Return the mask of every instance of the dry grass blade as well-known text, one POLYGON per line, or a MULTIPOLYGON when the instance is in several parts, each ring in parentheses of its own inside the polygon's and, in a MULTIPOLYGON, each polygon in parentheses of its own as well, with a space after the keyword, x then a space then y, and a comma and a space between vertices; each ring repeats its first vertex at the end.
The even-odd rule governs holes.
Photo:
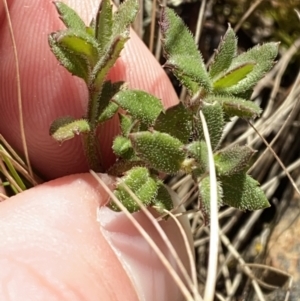
POLYGON ((193 292, 195 301, 196 300, 202 300, 201 296, 199 295, 197 281, 197 275, 194 262, 194 257, 192 249, 191 251, 191 246, 187 238, 187 236, 182 226, 179 222, 175 215, 174 216, 171 212, 167 212, 169 217, 172 218, 177 225, 180 232, 184 240, 185 245, 188 252, 188 256, 190 261, 190 266, 192 277, 192 281, 193 285, 191 288, 193 292))
POLYGON ((189 199, 193 192, 197 190, 197 188, 195 185, 186 195, 182 197, 179 203, 170 211, 166 211, 166 213, 160 216, 157 220, 159 221, 163 219, 171 213, 175 215, 174 216, 178 217, 184 215, 194 212, 196 212, 196 210, 191 210, 188 212, 184 211, 184 212, 177 211, 185 204, 187 203, 185 202, 189 199))
POLYGON ((0 172, 3 176, 4 181, 7 181, 7 185, 9 185, 15 195, 27 189, 29 184, 29 187, 37 185, 37 177, 33 178, 31 174, 29 173, 28 168, 21 158, 17 154, 7 142, 1 134, 0 137, 0 172))
POLYGON ((245 21, 255 10, 263 1, 264 0, 256 0, 255 2, 251 4, 251 5, 248 9, 244 14, 237 24, 235 25, 234 30, 236 32, 237 32, 245 21))
POLYGON ((156 0, 153 0, 152 3, 151 21, 150 33, 149 42, 149 49, 152 54, 153 52, 154 38, 155 32, 156 14, 156 0))
MULTIPOLYGON (((286 277, 290 279, 294 278, 290 274, 285 272, 282 270, 269 266, 261 264, 251 263, 247 263, 246 265, 251 268, 255 268, 262 269, 274 272, 280 275, 286 276, 286 277)), ((276 289, 279 287, 271 285, 264 282, 260 280, 257 280, 264 288, 272 290, 272 289, 276 289)))
MULTIPOLYGON (((156 253, 159 258, 171 276, 177 284, 181 291, 187 301, 193 301, 193 297, 191 295, 189 291, 183 282, 170 263, 149 235, 139 224, 123 205, 115 196, 109 188, 94 171, 91 170, 90 172, 103 188, 106 192, 132 223, 136 228, 142 235, 151 247, 156 253)), ((150 220, 154 225, 157 223, 154 217, 150 214, 151 215, 150 220)), ((140 204, 142 209, 144 205, 140 204)), ((159 233, 162 231, 160 229, 159 233)), ((136 201, 139 202, 139 200, 136 201)))
POLYGON ((26 140, 25 130, 24 128, 23 111, 22 102, 21 83, 19 66, 19 62, 17 49, 16 45, 13 31, 12 24, 8 7, 7 2, 6 0, 3 0, 4 7, 7 19, 11 39, 13 47, 13 51, 15 60, 15 67, 17 83, 18 106, 19 114, 20 130, 22 139, 24 155, 25 155, 26 163, 30 174, 33 179, 33 174, 30 162, 29 157, 26 140))
POLYGON ((8 181, 13 190, 15 194, 19 193, 23 191, 23 187, 20 187, 20 186, 12 175, 11 176, 10 170, 7 169, 6 166, 2 160, 1 158, 0 160, 0 168, 1 172, 8 181))
POLYGON ((7 163, 11 164, 17 173, 22 175, 23 176, 34 186, 38 184, 38 182, 33 178, 31 176, 26 166, 21 165, 18 160, 13 157, 0 145, 0 158, 7 163))
POLYGON ((220 237, 223 243, 237 260, 240 264, 243 271, 251 280, 253 287, 256 293, 259 300, 261 301, 265 301, 263 294, 254 275, 251 270, 246 264, 245 262, 230 242, 230 241, 220 230, 220 237))
POLYGON ((143 18, 144 2, 143 0, 139 0, 139 11, 133 25, 133 27, 135 31, 142 40, 143 37, 143 18))
POLYGON ((292 118, 293 121, 292 115, 295 110, 295 109, 298 104, 299 99, 297 100, 296 100, 293 106, 291 111, 285 120, 279 131, 277 132, 275 136, 269 144, 269 145, 252 166, 248 171, 250 174, 252 169, 253 170, 257 165, 264 157, 267 152, 272 149, 272 146, 276 141, 279 137, 285 127, 292 118))
MULTIPOLYGON (((161 31, 159 29, 158 34, 155 50, 155 57, 157 60, 158 61, 160 60, 162 47, 161 39, 162 39, 161 31)), ((160 4, 162 6, 166 6, 167 4, 167 0, 162 0, 160 4)), ((151 22, 151 24, 155 23, 155 19, 152 19, 151 22)), ((155 14, 155 12, 152 13, 155 14)), ((152 0, 154 1, 156 0, 152 0)))
MULTIPOLYGON (((286 176, 286 172, 284 171, 282 171, 282 172, 270 179, 265 183, 262 186, 262 188, 265 192, 268 198, 269 197, 270 197, 275 188, 277 187, 281 179, 286 176)), ((300 167, 300 158, 293 163, 286 167, 286 170, 290 173, 296 170, 300 167)))
MULTIPOLYGON (((148 219, 152 221, 153 225, 169 249, 179 268, 191 290, 193 290, 194 292, 195 285, 194 285, 183 264, 178 256, 176 251, 163 230, 161 228, 157 222, 155 222, 155 218, 153 216, 149 211, 137 197, 129 187, 124 183, 123 182, 122 186, 126 191, 134 200, 136 202, 147 217, 148 219)), ((185 232, 184 231, 180 231, 181 234, 183 234, 184 241, 188 241, 188 239, 185 232)), ((188 254, 190 250, 190 244, 188 243, 185 245, 188 246, 188 254)), ((182 230, 182 227, 179 227, 179 230, 182 230)))
POLYGON ((285 166, 282 162, 281 160, 266 140, 257 130, 252 124, 250 121, 249 123, 254 129, 260 137, 264 142, 265 144, 276 159, 277 161, 280 165, 289 179, 295 190, 298 194, 300 197, 300 192, 294 180, 285 166))
MULTIPOLYGON (((247 221, 244 226, 240 228, 238 234, 236 237, 232 243, 231 243, 233 248, 236 250, 238 250, 244 241, 247 237, 248 234, 263 212, 263 210, 259 210, 252 212, 250 217, 247 221)), ((229 252, 224 262, 224 264, 228 264, 230 261, 234 256, 234 254, 230 253, 229 252)), ((222 231, 223 235, 225 232, 222 231)))
POLYGON ((211 146, 209 133, 204 114, 200 110, 200 116, 203 127, 204 136, 208 151, 209 170, 210 186, 210 244, 208 266, 208 272, 207 279, 204 296, 205 301, 210 301, 214 299, 215 287, 216 286, 218 257, 219 238, 218 234, 219 230, 218 211, 217 190, 217 185, 216 174, 213 155, 212 147, 211 146))

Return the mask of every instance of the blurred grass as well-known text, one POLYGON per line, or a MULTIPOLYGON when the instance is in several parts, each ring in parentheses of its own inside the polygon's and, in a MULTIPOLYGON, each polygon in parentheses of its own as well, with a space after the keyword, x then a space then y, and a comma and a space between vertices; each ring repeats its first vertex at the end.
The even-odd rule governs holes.
POLYGON ((0 133, 0 189, 0 200, 6 199, 8 197, 23 191, 35 185, 36 183, 29 173, 27 166, 21 158, 13 149, 7 142, 4 137, 0 133))

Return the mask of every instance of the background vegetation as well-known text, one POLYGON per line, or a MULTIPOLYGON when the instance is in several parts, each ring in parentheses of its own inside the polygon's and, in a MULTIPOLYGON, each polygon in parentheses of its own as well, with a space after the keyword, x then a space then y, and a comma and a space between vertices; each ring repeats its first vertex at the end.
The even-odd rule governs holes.
MULTIPOLYGON (((284 221, 286 226, 280 230, 282 237, 296 225, 300 211, 298 205, 291 205, 299 202, 299 166, 300 162, 299 117, 300 80, 299 76, 300 62, 300 20, 295 10, 300 11, 300 1, 295 0, 253 1, 249 0, 189 1, 174 0, 168 2, 184 20, 195 37, 206 62, 210 60, 229 22, 236 32, 240 51, 244 51, 258 43, 273 41, 280 41, 280 48, 277 63, 273 69, 258 85, 251 98, 264 108, 263 116, 255 121, 254 125, 258 133, 244 121, 233 122, 223 137, 223 143, 228 145, 232 143, 246 143, 259 151, 254 168, 250 170, 251 175, 260 182, 272 206, 268 209, 251 213, 237 211, 233 209, 223 209, 220 213, 220 223, 223 235, 220 250, 216 300, 299 300, 299 292, 297 283, 291 284, 291 276, 297 279, 298 275, 289 275, 291 262, 286 259, 289 255, 280 246, 276 246, 276 238, 271 234, 279 231, 274 227, 284 221), (267 265, 259 269, 252 268, 250 274, 240 265, 244 262, 267 265), (253 288, 253 278, 267 282, 259 284, 262 289, 261 294, 253 288), (272 265, 282 269, 282 273, 267 271, 267 267, 272 265), (285 258, 281 266, 273 264, 276 256, 285 258), (296 215, 284 214, 292 206, 296 215)), ((208 230, 202 227, 201 214, 190 214, 194 235, 200 292, 204 287, 207 274, 208 238, 208 230)), ((152 2, 144 1, 143 30, 138 31, 158 59, 163 63, 160 53, 159 35, 156 24, 155 34, 151 33, 151 25, 153 21, 152 2)), ((181 197, 187 199, 186 208, 197 210, 199 206, 191 179, 173 178, 170 182, 171 187, 179 193, 181 197)), ((175 79, 170 77, 179 96, 183 98, 186 94, 175 79)), ((159 12, 157 7, 155 15, 157 25, 159 12)))

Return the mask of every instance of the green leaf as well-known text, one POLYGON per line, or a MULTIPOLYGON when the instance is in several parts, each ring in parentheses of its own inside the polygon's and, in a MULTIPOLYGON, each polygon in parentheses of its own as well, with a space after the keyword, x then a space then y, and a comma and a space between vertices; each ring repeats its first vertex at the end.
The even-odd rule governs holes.
POLYGON ((62 2, 59 1, 55 1, 54 4, 60 16, 60 18, 65 25, 66 27, 71 29, 85 31, 86 27, 84 23, 78 14, 71 8, 62 2))
POLYGON ((214 159, 216 168, 218 175, 230 175, 242 172, 248 167, 249 163, 255 152, 254 150, 247 146, 233 146, 233 147, 221 150, 214 155, 214 159))
POLYGON ((139 2, 136 0, 127 0, 123 2, 122 2, 118 8, 118 10, 114 13, 113 20, 113 27, 112 31, 114 36, 120 35, 125 37, 129 34, 129 30, 128 30, 131 24, 134 20, 138 12, 139 8, 139 2))
POLYGON ((200 86, 198 83, 193 80, 192 79, 190 76, 186 76, 180 73, 178 73, 178 71, 174 69, 171 69, 172 73, 179 79, 181 84, 185 87, 186 87, 188 91, 191 96, 197 95, 198 91, 199 93, 200 86))
POLYGON ((96 36, 95 35, 95 31, 93 27, 86 27, 86 33, 90 35, 92 37, 96 36))
POLYGON ((86 82, 88 81, 88 76, 90 67, 86 59, 73 53, 73 52, 68 49, 65 48, 58 44, 58 43, 53 37, 54 34, 49 34, 48 39, 49 45, 51 50, 56 57, 60 64, 64 66, 70 73, 81 78, 86 82))
POLYGON ((74 54, 79 56, 83 56, 93 67, 95 65, 98 59, 98 44, 96 40, 92 37, 85 31, 81 31, 77 30, 68 29, 66 30, 57 32, 52 36, 57 42, 57 44, 67 49, 74 54))
POLYGON ((138 120, 148 126, 153 125, 155 121, 158 116, 163 110, 163 106, 160 100, 152 95, 140 90, 122 90, 114 96, 113 101, 117 103, 120 107, 128 112, 133 118, 138 120))
MULTIPOLYGON (((114 192, 115 195, 130 212, 135 212, 141 209, 137 204, 131 197, 124 188, 125 183, 133 192, 136 196, 145 206, 149 206, 155 198, 157 194, 159 181, 151 176, 147 168, 141 167, 135 167, 126 173, 126 175, 122 178, 120 180, 114 192)), ((121 210, 112 202, 110 205, 111 209, 118 211, 121 210)))
POLYGON ((113 83, 110 81, 106 81, 103 85, 99 100, 98 115, 98 122, 100 123, 105 121, 109 119, 114 116, 114 115, 118 110, 118 105, 110 101, 116 93, 117 93, 122 89, 124 88, 124 82, 121 81, 113 83))
POLYGON ((108 0, 103 0, 101 3, 100 8, 97 14, 95 29, 96 28, 95 36, 99 43, 100 52, 104 54, 104 49, 108 48, 108 45, 112 38, 113 17, 112 8, 111 2, 108 0))
POLYGON ((123 136, 128 137, 129 134, 132 128, 133 121, 131 116, 126 115, 122 114, 119 113, 119 118, 120 122, 121 132, 123 136))
MULTIPOLYGON (((210 138, 211 145, 213 150, 219 145, 219 142, 222 136, 224 124, 224 120, 223 111, 221 105, 217 102, 213 102, 215 103, 203 103, 202 111, 205 117, 205 118, 207 125, 210 138)), ((194 118, 194 124, 196 133, 197 131, 198 140, 205 140, 204 135, 202 124, 199 114, 198 116, 194 118)))
POLYGON ((167 133, 183 142, 183 143, 187 143, 191 136, 192 128, 192 114, 186 109, 182 103, 181 103, 169 108, 165 112, 161 112, 156 120, 154 125, 154 129, 158 131, 167 133))
POLYGON ((228 28, 228 29, 220 43, 217 50, 213 61, 210 66, 209 76, 210 75, 212 79, 216 77, 220 74, 226 71, 230 66, 233 59, 236 55, 237 49, 237 39, 234 32, 230 26, 230 24, 228 28))
POLYGON ((116 37, 111 43, 109 47, 110 48, 107 48, 105 53, 99 60, 95 66, 92 72, 90 80, 93 87, 94 91, 100 91, 102 87, 104 81, 109 71, 113 66, 118 58, 128 38, 116 37))
POLYGON ((90 131, 90 127, 88 121, 84 119, 75 120, 73 117, 67 116, 65 117, 61 117, 57 119, 52 123, 50 127, 49 134, 57 141, 61 143, 67 140, 72 139, 75 135, 79 135, 81 133, 85 133, 90 131))
POLYGON ((95 91, 101 91, 102 84, 106 77, 109 71, 115 64, 120 54, 123 49, 125 44, 129 38, 129 29, 125 34, 125 32, 121 35, 113 35, 111 41, 106 45, 105 49, 100 49, 105 52, 100 54, 101 56, 94 68, 91 75, 91 82, 93 85, 95 91))
POLYGON ((183 162, 185 158, 185 154, 183 150, 183 145, 181 141, 167 134, 154 131, 155 132, 141 132, 130 134, 129 137, 132 143, 134 149, 137 155, 150 167, 162 172, 173 174, 179 171, 183 162))
POLYGON ((179 17, 170 9, 166 7, 162 7, 160 26, 163 38, 162 41, 164 51, 164 55, 167 60, 165 66, 171 69, 175 76, 187 86, 187 88, 195 92, 194 89, 193 84, 189 85, 190 81, 199 85, 198 91, 200 87, 201 87, 208 91, 211 91, 211 84, 209 76, 207 72, 201 55, 197 48, 192 35, 179 17))
MULTIPOLYGON (((200 208, 204 218, 204 225, 208 225, 210 221, 210 205, 211 201, 210 196, 210 179, 208 175, 207 177, 203 178, 198 184, 198 199, 200 206, 200 208)), ((217 196, 218 208, 223 205, 222 196, 223 198, 223 191, 220 182, 217 182, 217 196)))
POLYGON ((230 67, 232 69, 238 66, 247 62, 254 62, 256 63, 252 71, 244 79, 240 81, 235 85, 227 88, 225 93, 236 94, 243 93, 248 90, 253 88, 262 77, 272 68, 274 64, 274 60, 278 53, 278 43, 270 42, 272 43, 267 43, 262 45, 258 45, 254 47, 248 51, 240 55, 234 59, 230 67))
POLYGON ((107 171, 108 174, 114 176, 118 177, 123 175, 130 170, 135 167, 145 167, 145 163, 139 159, 127 161, 129 160, 126 160, 120 159, 116 161, 113 166, 110 167, 107 171))
POLYGON ((214 85, 214 90, 218 91, 219 90, 225 89, 225 90, 230 87, 237 84, 249 74, 253 69, 255 65, 255 63, 253 63, 249 62, 249 63, 242 64, 234 68, 229 70, 214 82, 213 87, 214 85))
POLYGON ((260 115, 261 111, 261 109, 258 105, 251 101, 248 101, 244 99, 231 96, 212 95, 205 98, 205 101, 212 103, 213 103, 217 102, 221 104, 225 113, 230 117, 237 116, 243 118, 255 118, 260 115))
POLYGON ((158 212, 162 214, 166 212, 163 210, 167 210, 169 211, 173 209, 173 203, 172 198, 168 190, 165 185, 161 182, 158 183, 158 188, 157 195, 153 202, 153 206, 158 212))
POLYGON ((119 109, 118 105, 112 102, 109 102, 109 103, 106 107, 102 112, 98 118, 98 123, 103 123, 103 122, 108 120, 114 116, 118 110, 119 109))
POLYGON ((118 136, 114 139, 112 148, 114 153, 119 157, 130 160, 131 159, 134 157, 134 151, 132 147, 131 141, 127 138, 122 136, 118 136))
POLYGON ((222 184, 223 190, 223 200, 224 204, 234 207, 241 210, 256 210, 266 208, 270 206, 270 205, 265 195, 258 185, 259 183, 252 178, 248 175, 243 172, 241 173, 228 176, 220 176, 220 180, 222 184))
POLYGON ((185 148, 188 153, 188 155, 195 159, 197 162, 198 172, 203 173, 207 171, 208 171, 208 152, 206 143, 202 140, 198 141, 195 141, 187 145, 185 148))

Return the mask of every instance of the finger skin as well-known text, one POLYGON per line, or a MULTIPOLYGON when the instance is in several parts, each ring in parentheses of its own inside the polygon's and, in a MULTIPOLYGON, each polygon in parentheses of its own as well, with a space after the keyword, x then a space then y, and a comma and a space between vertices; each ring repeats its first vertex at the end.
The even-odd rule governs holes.
POLYGON ((96 296, 102 296, 104 300, 120 300, 117 295, 116 287, 122 291, 127 300, 137 300, 136 295, 128 278, 117 258, 101 234, 99 224, 96 220, 96 210, 100 203, 105 202, 107 198, 95 180, 89 175, 72 176, 47 183, 18 195, 0 204, 0 223, 1 227, 0 238, 1 245, 0 252, 0 281, 1 285, 0 300, 96 300, 96 296), (23 298, 28 295, 28 299, 23 298))
MULTIPOLYGON (((113 214, 105 208, 101 210, 101 225, 97 222, 96 209, 107 200, 107 196, 91 176, 87 174, 80 174, 58 179, 44 184, 16 196, 0 204, 0 300, 82 300, 182 300, 181 294, 153 251, 141 236, 121 214, 113 214)), ((87 105, 87 92, 82 81, 72 76, 60 66, 49 49, 47 39, 48 33, 64 28, 51 1, 43 0, 8 1, 19 58, 24 121, 28 147, 32 163, 41 175, 48 179, 87 170, 79 137, 60 146, 48 136, 49 125, 55 118, 65 115, 71 115, 78 118, 83 116, 87 105)), ((173 89, 162 69, 133 32, 121 58, 111 72, 110 77, 113 81, 126 80, 132 88, 144 89, 161 98, 165 106, 170 106, 178 101, 173 89)), ((7 22, 1 1, 0 6, 0 54, 1 60, 0 69, 0 131, 17 151, 22 152, 19 124, 15 64, 7 22)), ((100 140, 107 165, 111 164, 113 157, 111 153, 111 141, 119 129, 115 119, 101 130, 102 134, 100 140)), ((98 0, 83 1, 75 0, 66 2, 78 11, 87 23, 94 14, 98 6, 98 0)), ((187 258, 183 243, 174 230, 174 224, 170 220, 162 225, 178 251, 185 264, 187 264, 187 258)), ((138 213, 134 215, 160 246, 167 258, 171 258, 168 249, 142 214, 138 213)))
MULTIPOLYGON (((57 179, 26 191, 0 204, 0 300, 13 301, 58 300, 62 301, 127 300, 143 300, 147 301, 182 300, 181 294, 153 250, 122 213, 114 213, 106 208, 102 208, 99 215, 100 223, 96 219, 97 208, 107 202, 107 196, 99 185, 90 174, 80 174, 57 179)), ((176 227, 171 220, 161 224, 186 266, 188 261, 182 239, 178 236, 176 227)), ((165 244, 156 233, 154 228, 140 212, 133 215, 154 240, 174 266, 174 260, 165 244)))
MULTIPOLYGON (((68 115, 79 118, 84 115, 87 105, 87 92, 83 81, 69 74, 58 62, 50 50, 48 44, 48 34, 65 27, 60 20, 52 1, 40 0, 16 1, 12 0, 8 2, 17 47, 20 70, 24 125, 31 162, 41 176, 50 179, 65 175, 89 170, 84 156, 80 136, 68 141, 59 146, 49 135, 49 126, 58 117, 68 115)), ((165 73, 137 36, 132 31, 131 38, 121 53, 121 57, 111 72, 109 78, 114 81, 123 80, 129 83, 130 87, 145 90, 161 98, 165 106, 177 103, 177 97, 165 73)), ((16 151, 23 153, 21 140, 17 96, 17 88, 15 62, 6 16, 1 1, 0 8, 0 56, 1 60, 0 69, 0 131, 16 151)), ((100 130, 100 142, 106 167, 112 163, 114 159, 111 149, 111 143, 119 128, 115 118, 100 130)), ((99 4, 99 0, 81 1, 64 1, 75 9, 87 22, 94 16, 99 4)))

